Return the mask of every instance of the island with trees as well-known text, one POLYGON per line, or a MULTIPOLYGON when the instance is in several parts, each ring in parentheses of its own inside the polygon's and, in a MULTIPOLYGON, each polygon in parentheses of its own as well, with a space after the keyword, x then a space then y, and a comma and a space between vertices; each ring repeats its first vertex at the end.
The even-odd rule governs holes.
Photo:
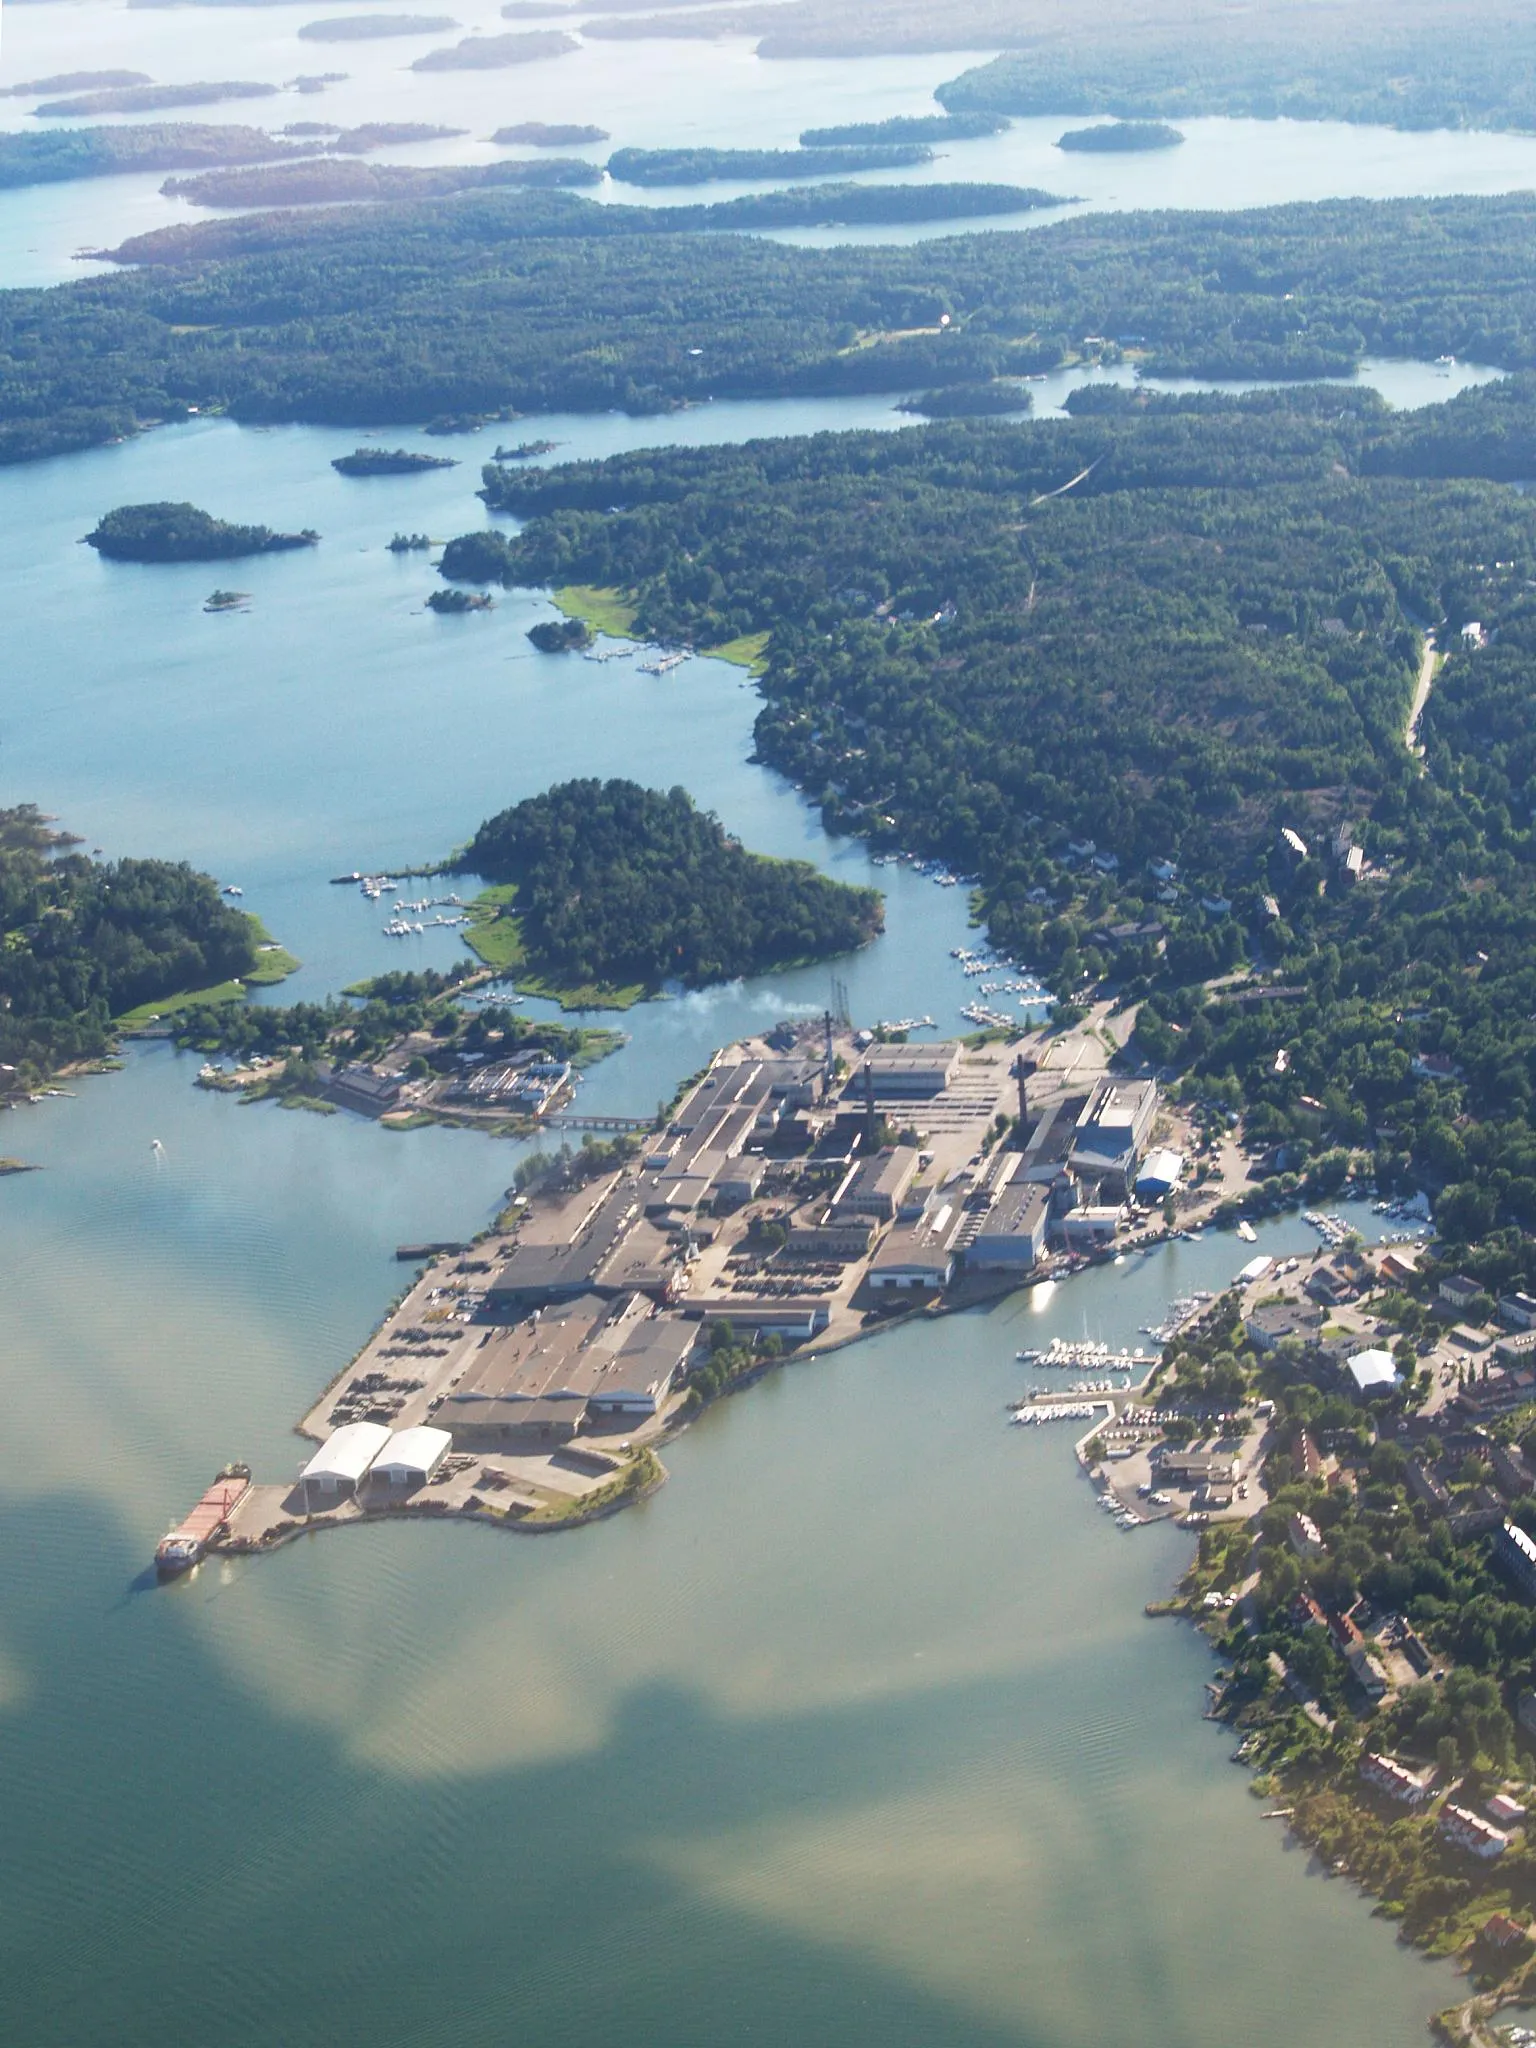
POLYGON ((457 588, 439 589, 431 591, 426 600, 427 608, 440 615, 458 615, 491 610, 495 602, 488 594, 457 588))
POLYGON ((124 562, 159 563, 223 560, 315 546, 319 537, 315 532, 281 533, 264 526, 224 522, 188 503, 157 502, 120 507, 106 514, 84 540, 106 558, 124 562))
POLYGON ((66 1065, 99 1059, 112 1048, 119 1025, 158 1005, 169 1011, 195 991, 228 1000, 253 983, 276 981, 298 964, 268 942, 258 920, 226 904, 213 880, 183 864, 136 858, 105 862, 86 857, 33 806, 0 809, 0 1098, 25 1096, 66 1065))
POLYGON ((662 187, 725 181, 835 177, 855 171, 914 167, 932 161, 933 150, 919 143, 887 143, 840 149, 636 148, 621 149, 608 158, 607 171, 616 181, 637 186, 662 187))
POLYGON ((471 36, 457 44, 430 52, 415 60, 411 67, 414 71, 473 70, 501 69, 541 61, 576 51, 580 46, 575 38, 560 30, 543 30, 488 36, 471 36))
POLYGON ((331 467, 345 477, 366 477, 408 475, 457 466, 457 459, 434 455, 421 451, 359 448, 350 454, 332 459, 331 467))
POLYGON ((585 619, 569 617, 556 620, 540 621, 528 630, 527 637, 536 648, 545 653, 562 653, 585 650, 594 643, 597 634, 585 619))
POLYGON ((280 88, 264 83, 227 81, 132 85, 108 88, 39 104, 33 111, 37 117, 86 120, 102 115, 133 114, 275 95, 280 88))
POLYGON ((152 85, 153 81, 148 74, 124 69, 65 73, 0 87, 0 98, 41 97, 54 94, 152 85))
POLYGON ((1005 131, 1011 125, 1007 116, 977 111, 916 116, 898 116, 871 122, 858 122, 803 130, 798 140, 804 148, 844 147, 891 143, 932 143, 989 137, 1005 131))
POLYGON ((521 989, 553 996, 569 1007, 624 1005, 673 983, 692 988, 848 953, 871 940, 883 927, 883 904, 878 892, 834 882, 805 863, 750 854, 680 788, 662 793, 625 780, 577 779, 522 802, 484 822, 453 865, 494 884, 480 902, 469 942, 487 963, 514 975, 521 989))
POLYGON ((545 189, 592 185, 602 180, 598 167, 580 159, 558 158, 473 165, 378 165, 327 155, 298 162, 213 170, 165 181, 163 193, 207 206, 231 207, 300 206, 361 202, 401 204, 468 191, 514 188, 545 189))
POLYGON ((390 14, 368 14, 321 19, 301 26, 296 33, 302 39, 320 42, 351 42, 448 32, 459 25, 454 18, 438 15, 390 14))
POLYGON ((1082 153, 1131 153, 1160 151, 1180 146, 1186 139, 1181 131, 1163 122, 1122 120, 1066 131, 1057 140, 1055 146, 1063 151, 1082 153))
POLYGON ((191 169, 298 158, 310 153, 295 141, 278 139, 255 127, 172 122, 0 134, 0 190, 136 171, 191 169))
POLYGON ((1016 380, 1002 378, 947 386, 899 401, 896 409, 934 419, 950 419, 974 416, 1026 415, 1032 408, 1033 398, 1029 386, 1016 380))
POLYGON ((530 120, 504 127, 494 132, 490 139, 497 146, 529 146, 541 148, 564 148, 604 143, 610 139, 609 131, 593 124, 565 123, 548 123, 530 120))

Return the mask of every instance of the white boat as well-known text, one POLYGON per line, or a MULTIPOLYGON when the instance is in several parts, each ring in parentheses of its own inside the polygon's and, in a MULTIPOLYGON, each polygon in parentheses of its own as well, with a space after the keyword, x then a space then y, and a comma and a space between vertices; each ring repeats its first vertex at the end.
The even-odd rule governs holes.
POLYGON ((1257 1234, 1252 1225, 1246 1220, 1240 1220, 1237 1225, 1237 1233, 1244 1242, 1252 1243, 1257 1241, 1257 1234))

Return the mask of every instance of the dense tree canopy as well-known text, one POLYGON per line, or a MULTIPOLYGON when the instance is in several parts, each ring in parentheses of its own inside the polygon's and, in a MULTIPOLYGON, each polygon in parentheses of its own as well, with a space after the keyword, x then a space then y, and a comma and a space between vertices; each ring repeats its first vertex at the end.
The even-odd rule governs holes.
POLYGON ((663 794, 623 780, 581 779, 525 801, 483 823, 461 858, 463 867, 493 880, 516 883, 515 911, 530 964, 544 979, 566 986, 642 984, 653 989, 670 980, 696 986, 849 951, 864 943, 881 928, 882 910, 878 894, 834 882, 803 862, 773 860, 747 852, 679 788, 663 794))

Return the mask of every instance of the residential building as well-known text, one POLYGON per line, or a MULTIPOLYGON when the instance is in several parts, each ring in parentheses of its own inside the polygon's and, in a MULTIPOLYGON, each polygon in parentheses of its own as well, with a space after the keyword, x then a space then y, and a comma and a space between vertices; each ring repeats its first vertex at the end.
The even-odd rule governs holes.
POLYGON ((1401 1804, 1416 1806, 1426 1803, 1431 1795, 1431 1787, 1426 1778, 1414 1773, 1395 1759, 1380 1753, 1366 1753, 1359 1763, 1359 1775, 1374 1787, 1401 1804))
POLYGON ((1313 1518, 1302 1512, 1296 1512, 1290 1516, 1287 1526, 1288 1538, 1296 1555, 1304 1560, 1315 1559, 1323 1554, 1325 1547, 1321 1532, 1313 1518))
POLYGON ((1452 1503, 1449 1491, 1420 1458, 1415 1457, 1409 1460, 1405 1475, 1408 1488, 1413 1497, 1433 1515, 1444 1516, 1449 1514, 1452 1503))
POLYGON ((1390 1354, 1377 1348, 1368 1348, 1352 1355, 1348 1360, 1345 1368, 1349 1381, 1357 1395, 1364 1399, 1390 1394, 1399 1386, 1401 1377, 1390 1354))
POLYGON ((1528 1599, 1536 1599, 1536 1544, 1524 1529, 1505 1519, 1494 1547, 1494 1559, 1518 1588, 1528 1599))
POLYGON ((1370 1699, 1379 1701, 1390 1689, 1390 1682, 1380 1662, 1363 1642, 1351 1647, 1345 1654, 1352 1675, 1370 1699))
POLYGON ((1513 1500, 1536 1490, 1536 1475, 1518 1447, 1494 1443, 1489 1446, 1488 1455, 1495 1482, 1506 1497, 1513 1500))
POLYGON ((1287 1342, 1294 1342, 1309 1348, 1318 1342, 1323 1325, 1323 1316, 1317 1308, 1304 1302, 1285 1300, 1261 1303, 1243 1318, 1244 1329, 1256 1351, 1263 1355, 1271 1353, 1287 1342))
POLYGON ((1464 1314, 1469 1306, 1483 1291, 1481 1283, 1463 1275, 1442 1277, 1437 1288, 1437 1300, 1451 1309, 1458 1315, 1464 1314))
POLYGON ((1482 1860, 1491 1860, 1502 1854, 1511 1845, 1509 1836, 1478 1815, 1465 1808, 1447 1802, 1436 1822, 1437 1831, 1454 1845, 1482 1860))
POLYGON ((1502 1336, 1493 1345, 1493 1356, 1502 1366, 1515 1367, 1531 1364, 1536 1358, 1536 1329, 1524 1328, 1502 1336))

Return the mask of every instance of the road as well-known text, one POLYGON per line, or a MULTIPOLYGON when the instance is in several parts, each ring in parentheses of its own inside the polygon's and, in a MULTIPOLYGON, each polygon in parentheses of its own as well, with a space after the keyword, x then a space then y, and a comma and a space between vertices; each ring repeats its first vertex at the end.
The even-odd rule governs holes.
POLYGON ((1424 750, 1418 736, 1420 721, 1432 688, 1437 665, 1440 657, 1432 634, 1426 634, 1422 661, 1405 733, 1405 742, 1410 750, 1422 758, 1424 750))

